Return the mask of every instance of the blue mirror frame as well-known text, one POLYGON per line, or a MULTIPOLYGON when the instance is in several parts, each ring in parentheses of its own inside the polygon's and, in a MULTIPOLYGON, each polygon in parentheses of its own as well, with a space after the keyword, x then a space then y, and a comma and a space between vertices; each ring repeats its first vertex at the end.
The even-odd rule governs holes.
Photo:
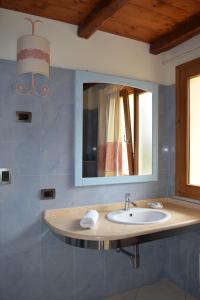
POLYGON ((155 181, 157 180, 158 172, 158 84, 146 81, 135 80, 116 76, 101 74, 96 73, 88 71, 80 71, 76 70, 75 73, 75 158, 74 162, 75 174, 75 186, 107 185, 108 184, 118 184, 133 183, 155 181), (124 85, 130 86, 148 91, 152 93, 152 104, 153 102, 152 112, 152 174, 148 175, 117 176, 109 177, 100 177, 82 178, 82 146, 83 138, 82 134, 83 130, 83 84, 88 82, 105 83, 124 85))

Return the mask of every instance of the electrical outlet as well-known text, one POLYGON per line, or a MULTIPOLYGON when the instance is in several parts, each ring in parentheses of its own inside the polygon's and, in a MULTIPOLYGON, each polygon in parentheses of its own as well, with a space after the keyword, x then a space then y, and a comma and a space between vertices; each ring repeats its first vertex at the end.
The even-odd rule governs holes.
POLYGON ((55 188, 51 189, 51 188, 47 189, 41 189, 41 199, 44 200, 48 200, 55 199, 56 197, 56 192, 55 188))
POLYGON ((0 168, 0 183, 3 184, 10 184, 11 182, 11 171, 8 169, 4 168, 0 168))
POLYGON ((16 111, 16 120, 17 122, 30 123, 32 122, 32 114, 31 112, 21 111, 16 111))

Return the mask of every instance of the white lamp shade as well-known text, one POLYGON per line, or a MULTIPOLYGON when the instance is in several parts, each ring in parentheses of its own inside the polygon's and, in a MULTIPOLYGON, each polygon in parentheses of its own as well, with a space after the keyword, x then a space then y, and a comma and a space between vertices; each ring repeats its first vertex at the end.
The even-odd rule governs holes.
POLYGON ((25 35, 21 37, 20 37, 17 42, 17 74, 19 75, 27 73, 41 74, 49 78, 49 74, 50 54, 49 56, 50 50, 50 46, 49 42, 46 38, 34 35, 25 35))

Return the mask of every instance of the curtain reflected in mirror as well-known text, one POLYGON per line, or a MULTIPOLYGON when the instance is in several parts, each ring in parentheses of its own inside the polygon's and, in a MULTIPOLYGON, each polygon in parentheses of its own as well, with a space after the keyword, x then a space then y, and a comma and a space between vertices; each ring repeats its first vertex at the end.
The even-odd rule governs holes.
POLYGON ((148 175, 152 174, 152 93, 136 88, 112 84, 96 83, 83 83, 83 163, 82 167, 83 173, 83 177, 98 177, 119 176, 142 175, 148 175))

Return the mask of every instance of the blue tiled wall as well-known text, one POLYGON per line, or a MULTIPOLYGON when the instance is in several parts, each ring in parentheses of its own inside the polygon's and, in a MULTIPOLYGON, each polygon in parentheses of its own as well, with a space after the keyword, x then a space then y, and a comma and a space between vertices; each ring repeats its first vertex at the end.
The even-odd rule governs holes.
POLYGON ((200 265, 200 231, 185 234, 168 239, 164 242, 168 243, 168 250, 167 259, 165 263, 165 276, 171 281, 172 281, 182 288, 196 297, 196 299, 200 299, 200 275, 199 271, 200 265))
MULTIPOLYGON (((171 238, 165 240, 167 247, 167 252, 165 264, 165 276, 170 280, 175 282, 179 286, 185 290, 192 294, 198 299, 200 299, 200 232, 196 231, 171 238)), ((170 196, 175 194, 175 127, 176 110, 175 93, 175 88, 176 87, 173 86, 165 88, 166 95, 165 96, 169 105, 168 113, 169 113, 168 123, 169 139, 169 179, 168 183, 169 191, 170 196)))
POLYGON ((76 206, 87 204, 113 202, 123 200, 125 191, 131 192, 135 199, 141 199, 147 197, 157 197, 170 195, 173 191, 173 178, 171 174, 173 167, 173 156, 174 146, 171 139, 172 123, 174 124, 174 112, 170 110, 170 93, 174 94, 172 89, 161 86, 159 94, 159 182, 154 182, 122 185, 75 188, 73 183, 74 135, 74 71, 55 68, 51 68, 50 91, 49 97, 41 98, 37 96, 18 96, 15 90, 16 79, 16 67, 15 62, 0 60, 0 167, 6 167, 12 169, 12 185, 0 185, 0 300, 59 300, 63 299, 72 300, 93 300, 102 299, 108 295, 156 281, 164 275, 167 251, 165 241, 152 242, 141 246, 141 268, 137 270, 132 270, 129 260, 121 254, 113 252, 100 252, 93 250, 85 250, 71 247, 58 240, 49 230, 42 220, 42 213, 45 209, 76 206), (15 115, 16 110, 31 111, 33 115, 33 120, 31 124, 17 123, 15 115), (57 193, 56 200, 42 201, 39 196, 40 188, 55 187, 57 193), (163 150, 168 147, 168 151, 163 150))

